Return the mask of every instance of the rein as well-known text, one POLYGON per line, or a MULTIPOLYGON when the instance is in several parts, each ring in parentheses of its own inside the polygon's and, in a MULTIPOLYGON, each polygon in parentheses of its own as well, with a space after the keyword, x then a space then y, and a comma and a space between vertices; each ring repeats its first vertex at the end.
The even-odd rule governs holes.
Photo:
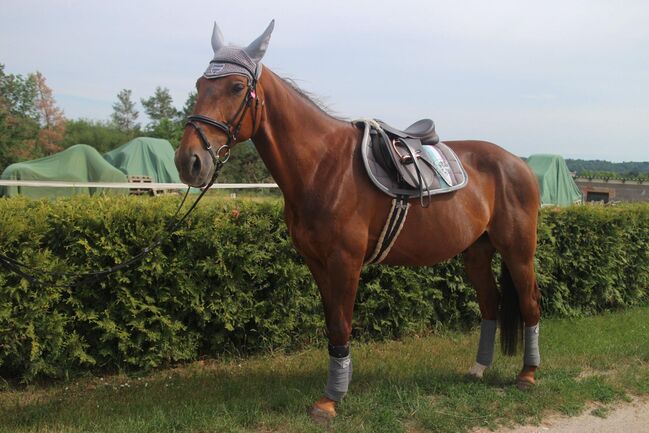
POLYGON ((256 93, 257 75, 244 65, 234 62, 219 61, 219 63, 231 63, 245 68, 251 75, 246 96, 230 121, 222 122, 203 115, 197 114, 188 117, 185 127, 190 126, 196 131, 203 146, 209 153, 214 164, 214 170, 211 178, 189 209, 184 213, 180 219, 176 219, 186 200, 190 187, 186 191, 180 204, 164 229, 164 233, 156 240, 137 254, 125 261, 107 269, 78 274, 69 274, 62 272, 49 272, 34 268, 22 262, 0 253, 0 265, 4 267, 35 285, 43 285, 43 277, 71 277, 74 282, 60 287, 73 288, 96 279, 103 278, 120 270, 130 267, 141 260, 170 237, 196 207, 205 194, 216 181, 221 170, 230 157, 230 149, 236 141, 245 116, 254 99, 255 107, 252 113, 253 135, 256 129, 257 110, 259 105, 259 99, 256 93), (216 128, 227 136, 227 142, 215 151, 199 123, 203 123, 216 128), (225 151, 224 157, 220 157, 221 151, 225 151))

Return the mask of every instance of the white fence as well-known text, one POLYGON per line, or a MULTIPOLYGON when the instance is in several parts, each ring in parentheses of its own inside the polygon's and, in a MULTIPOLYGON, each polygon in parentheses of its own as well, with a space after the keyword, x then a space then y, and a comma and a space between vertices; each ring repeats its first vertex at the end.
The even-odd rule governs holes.
MULTIPOLYGON (((88 187, 105 188, 128 189, 149 189, 162 190, 177 189, 181 190, 187 188, 187 185, 180 183, 155 183, 137 182, 119 183, 97 182, 80 182, 58 181, 38 181, 16 180, 0 180, 0 186, 44 187, 64 187, 71 188, 88 187)), ((272 183, 247 184, 239 183, 222 183, 212 185, 210 189, 243 189, 266 188, 278 188, 278 184, 272 183)))

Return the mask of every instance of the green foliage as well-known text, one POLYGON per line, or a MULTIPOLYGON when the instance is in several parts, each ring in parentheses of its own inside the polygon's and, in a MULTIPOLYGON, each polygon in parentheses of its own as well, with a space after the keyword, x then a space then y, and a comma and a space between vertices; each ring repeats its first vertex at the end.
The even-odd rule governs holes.
POLYGON ((254 144, 250 141, 245 141, 233 147, 231 153, 231 158, 224 167, 221 173, 219 181, 225 183, 273 183, 274 181, 256 150, 254 144))
POLYGON ((20 75, 4 73, 4 64, 0 64, 0 173, 4 167, 22 159, 21 155, 35 140, 39 133, 38 112, 36 105, 37 91, 36 79, 33 74, 26 77, 20 75))
POLYGON ((191 91, 188 95, 187 99, 180 113, 182 120, 183 126, 189 116, 193 113, 197 98, 197 91, 191 91))
POLYGON ((113 111, 111 118, 114 125, 121 131, 127 133, 132 133, 132 131, 139 129, 139 124, 136 122, 139 114, 135 108, 135 104, 131 99, 132 91, 129 89, 123 89, 117 94, 118 101, 113 104, 113 111))
POLYGON ((38 93, 35 74, 31 74, 26 77, 15 74, 6 74, 4 71, 4 65, 0 63, 0 96, 6 103, 11 113, 15 115, 23 116, 37 120, 38 118, 38 111, 35 102, 38 93))
POLYGON ((178 147, 183 134, 187 117, 192 113, 195 103, 197 95, 195 91, 189 93, 185 104, 181 110, 177 110, 173 105, 173 101, 168 89, 157 87, 154 95, 146 99, 141 99, 142 104, 151 121, 146 128, 146 134, 151 137, 167 139, 174 148, 178 147))
POLYGON ((641 162, 624 162, 618 163, 607 161, 597 160, 565 159, 569 170, 576 172, 580 176, 608 177, 609 178, 645 178, 649 177, 649 161, 641 162))
POLYGON ((177 148, 181 140, 184 128, 179 122, 166 118, 151 123, 147 126, 146 135, 152 137, 165 139, 169 141, 175 149, 177 148))
POLYGON ((125 132, 121 131, 113 125, 107 122, 84 119, 68 120, 66 123, 66 133, 62 144, 65 149, 76 144, 87 144, 93 147, 103 154, 127 142, 136 136, 140 135, 140 131, 136 129, 129 132, 125 132))
POLYGON ((550 210, 543 212, 539 229, 539 244, 537 253, 539 285, 544 294, 543 302, 544 310, 556 314, 574 316, 638 304, 646 300, 649 288, 649 207, 645 205, 628 205, 617 207, 583 206, 572 207, 562 211, 550 210))
POLYGON ((173 105, 173 100, 168 89, 157 86, 154 95, 145 99, 140 99, 146 113, 152 121, 156 122, 165 119, 174 119, 179 115, 178 110, 173 105))
MULTIPOLYGON (((288 238, 280 201, 253 202, 212 199, 202 202, 186 223, 136 268, 122 271, 105 279, 72 286, 70 275, 59 275, 46 286, 33 286, 7 270, 0 270, 0 376, 18 376, 27 381, 39 376, 60 377, 85 369, 146 369, 226 353, 247 353, 302 346, 324 338, 323 316, 316 286, 288 238)), ((545 315, 583 315, 647 302, 649 290, 649 207, 637 205, 611 208, 583 206, 559 210, 545 210, 541 213, 537 267, 545 315)), ((37 268, 70 274, 106 268, 127 259, 159 237, 179 198, 81 197, 47 202, 16 198, 0 200, 0 251, 37 268)), ((362 274, 353 326, 356 339, 394 338, 431 328, 460 328, 477 324, 479 315, 474 292, 464 280, 461 260, 455 259, 431 268, 367 267, 362 274)))

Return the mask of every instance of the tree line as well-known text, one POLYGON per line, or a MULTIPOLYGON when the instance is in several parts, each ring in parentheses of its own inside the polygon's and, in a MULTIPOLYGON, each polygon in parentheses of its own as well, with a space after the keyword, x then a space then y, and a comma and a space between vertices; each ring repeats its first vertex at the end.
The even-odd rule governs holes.
POLYGON ((618 179, 644 179, 649 178, 649 161, 639 162, 619 162, 619 163, 601 160, 566 159, 566 163, 570 171, 574 172, 579 176, 618 179))
POLYGON ((150 120, 143 128, 139 122, 139 114, 132 96, 132 90, 124 89, 118 93, 111 117, 108 121, 81 119, 67 119, 57 104, 43 74, 38 71, 25 75, 6 73, 4 64, 0 64, 0 169, 15 162, 43 157, 60 151, 72 145, 82 143, 93 146, 101 153, 108 151, 137 136, 143 135, 168 139, 174 146, 179 142, 184 124, 186 118, 193 108, 196 96, 194 92, 190 93, 182 109, 176 109, 168 89, 158 86, 152 96, 140 100, 145 112, 150 120))
MULTIPOLYGON (((168 88, 157 86, 154 94, 139 101, 150 121, 144 126, 140 123, 140 116, 130 88, 119 91, 113 104, 113 111, 109 120, 67 119, 57 104, 43 74, 36 72, 25 75, 5 73, 5 66, 0 63, 0 172, 9 165, 15 162, 35 159, 52 154, 78 143, 91 145, 101 153, 105 153, 138 136, 145 136, 167 139, 175 148, 179 144, 187 117, 192 113, 196 98, 196 92, 190 92, 182 108, 176 109, 168 88)), ((246 142, 234 148, 232 157, 222 174, 222 180, 229 182, 268 182, 272 180, 251 142, 246 142)), ((567 167, 580 176, 619 178, 649 178, 649 162, 630 162, 618 163, 596 160, 566 159, 567 167)))
MULTIPOLYGON (((131 90, 126 88, 119 91, 112 106, 113 110, 109 120, 67 119, 57 104, 43 74, 36 72, 24 76, 5 72, 5 65, 0 63, 0 173, 9 165, 16 162, 35 159, 56 153, 76 144, 88 144, 103 154, 138 136, 145 136, 167 139, 175 149, 180 142, 186 120, 193 110, 196 99, 196 92, 190 92, 181 110, 175 107, 169 89, 160 86, 156 87, 154 94, 139 101, 149 120, 147 124, 142 126, 138 109, 131 90)), ((273 182, 251 142, 246 142, 233 149, 233 158, 221 174, 224 182, 273 182)))

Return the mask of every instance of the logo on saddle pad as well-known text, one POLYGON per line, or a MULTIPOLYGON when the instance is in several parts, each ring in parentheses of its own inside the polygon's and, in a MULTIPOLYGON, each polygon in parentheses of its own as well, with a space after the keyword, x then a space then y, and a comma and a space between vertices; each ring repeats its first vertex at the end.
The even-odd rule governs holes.
POLYGON ((435 169, 445 182, 449 186, 453 186, 453 184, 451 172, 451 168, 447 160, 443 158, 439 151, 433 146, 426 145, 421 147, 423 147, 427 155, 433 164, 435 169))

